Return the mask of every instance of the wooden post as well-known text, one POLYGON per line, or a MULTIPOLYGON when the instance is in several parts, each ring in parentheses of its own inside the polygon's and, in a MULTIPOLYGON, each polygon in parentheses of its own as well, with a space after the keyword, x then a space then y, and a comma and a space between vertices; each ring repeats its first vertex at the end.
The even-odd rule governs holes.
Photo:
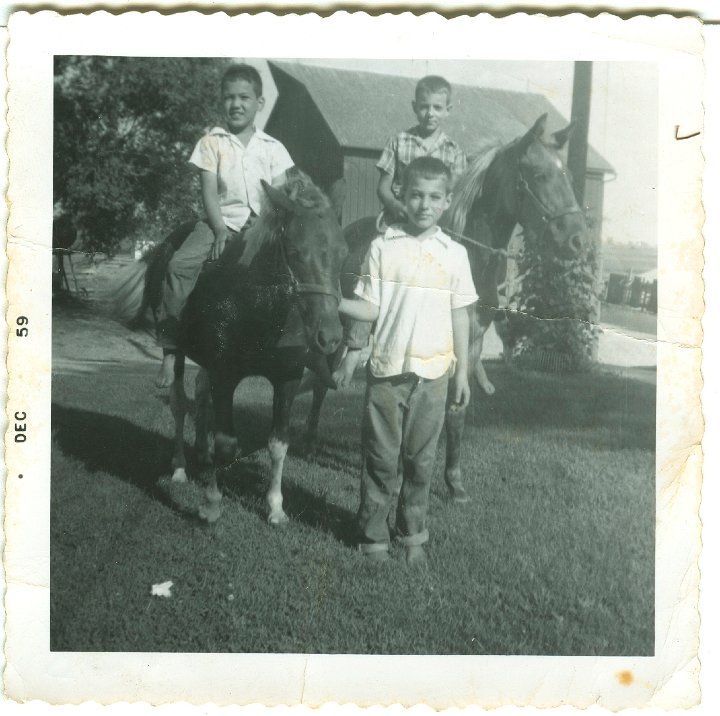
MULTIPOLYGON (((572 98, 571 119, 574 125, 568 144, 568 167, 573 177, 573 188, 578 203, 583 210, 587 209, 585 202, 585 189, 587 170, 587 155, 592 86, 592 61, 575 61, 574 67, 573 94, 572 98)), ((601 285, 602 278, 601 243, 601 231, 593 232, 595 244, 596 266, 595 286, 596 292, 601 285)), ((598 298, 595 305, 593 323, 597 325, 600 319, 600 302, 598 298)), ((591 348, 592 361, 597 361, 598 355, 598 340, 594 339, 591 348)))

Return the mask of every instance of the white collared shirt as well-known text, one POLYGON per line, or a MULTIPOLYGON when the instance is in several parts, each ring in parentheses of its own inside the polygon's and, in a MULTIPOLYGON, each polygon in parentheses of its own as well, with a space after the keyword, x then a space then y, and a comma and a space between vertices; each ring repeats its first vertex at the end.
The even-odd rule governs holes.
POLYGON ((355 293, 360 297, 380 307, 369 364, 372 374, 377 377, 386 377, 411 372, 425 379, 436 379, 455 366, 451 311, 473 304, 477 299, 466 250, 461 244, 453 241, 438 228, 423 241, 409 235, 400 227, 391 226, 371 243, 355 293))
POLYGON ((221 127, 215 127, 199 140, 189 160, 196 168, 217 174, 220 209, 227 226, 231 229, 239 231, 247 220, 251 212, 260 213, 263 194, 261 179, 270 183, 294 165, 284 145, 279 141, 257 129, 245 147, 237 137, 221 127))

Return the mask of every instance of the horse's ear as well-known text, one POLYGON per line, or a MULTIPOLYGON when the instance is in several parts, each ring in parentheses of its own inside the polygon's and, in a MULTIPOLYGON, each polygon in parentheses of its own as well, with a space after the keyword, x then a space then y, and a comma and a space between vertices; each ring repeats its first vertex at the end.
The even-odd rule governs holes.
POLYGON ((272 186, 265 181, 261 180, 262 185, 268 197, 275 208, 291 211, 295 211, 295 205, 291 198, 282 190, 272 186))
POLYGON ((344 203, 346 195, 347 184, 344 178, 340 178, 332 184, 328 192, 328 196, 338 218, 340 217, 344 203))
POLYGON ((561 130, 556 131, 552 135, 555 145, 557 149, 562 149, 567 142, 575 126, 575 122, 573 120, 568 126, 561 130))
POLYGON ((522 154, 530 145, 534 141, 543 137, 545 131, 545 127, 548 115, 546 114, 541 115, 531 128, 528 131, 518 142, 518 148, 522 154))

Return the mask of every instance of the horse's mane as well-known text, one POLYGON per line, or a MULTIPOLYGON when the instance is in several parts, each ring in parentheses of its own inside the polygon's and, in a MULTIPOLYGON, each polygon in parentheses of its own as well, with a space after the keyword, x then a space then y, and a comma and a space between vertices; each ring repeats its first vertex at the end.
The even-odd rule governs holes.
MULTIPOLYGON (((247 267, 263 246, 274 243, 283 226, 284 215, 274 207, 271 201, 265 195, 261 211, 255 222, 245 233, 245 246, 239 263, 247 267)), ((300 207, 307 210, 318 209, 325 209, 331 207, 331 202, 324 192, 314 184, 308 175, 296 168, 288 170, 286 183, 278 189, 283 192, 300 207)))
POLYGON ((477 200, 481 196, 485 179, 490 166, 503 146, 502 144, 495 142, 483 145, 470 164, 466 172, 458 181, 453 191, 453 200, 443 222, 450 231, 460 234, 464 233, 468 216, 477 200))

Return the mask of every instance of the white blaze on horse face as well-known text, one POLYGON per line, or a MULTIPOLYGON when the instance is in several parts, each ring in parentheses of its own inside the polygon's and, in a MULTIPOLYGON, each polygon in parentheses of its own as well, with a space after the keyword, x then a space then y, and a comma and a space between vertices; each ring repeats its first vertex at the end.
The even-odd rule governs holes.
POLYGON ((275 438, 270 438, 268 445, 272 463, 271 470, 272 470, 270 486, 266 497, 270 511, 268 518, 269 523, 275 525, 283 524, 289 520, 283 509, 282 484, 282 475, 284 463, 288 448, 288 443, 279 440, 275 438))

